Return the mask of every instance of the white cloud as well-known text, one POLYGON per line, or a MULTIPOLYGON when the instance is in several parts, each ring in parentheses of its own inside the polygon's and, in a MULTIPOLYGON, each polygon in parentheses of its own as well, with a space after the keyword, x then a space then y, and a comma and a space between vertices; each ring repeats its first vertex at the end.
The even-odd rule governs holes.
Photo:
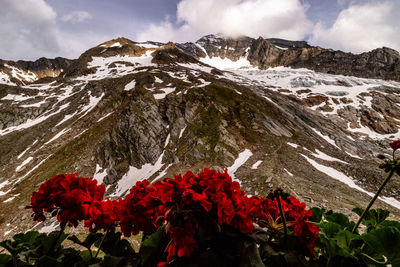
POLYGON ((84 11, 74 10, 76 11, 71 11, 71 12, 61 17, 61 20, 65 22, 78 23, 79 23, 83 22, 92 18, 92 15, 89 13, 85 11, 84 11))
POLYGON ((264 36, 299 40, 304 38, 311 30, 312 24, 306 15, 307 6, 301 4, 299 0, 204 0, 200 1, 196 0, 181 0, 178 5, 177 10, 177 15, 178 23, 183 25, 177 29, 174 28, 172 23, 167 20, 158 25, 152 25, 145 31, 137 35, 137 40, 160 40, 160 34, 164 41, 193 41, 193 37, 197 37, 211 33, 220 33, 231 36, 245 35, 253 37, 264 36))
MULTIPOLYGON (((12 0, 1 0, 0 17, 0 58, 16 60, 22 59, 27 60, 35 60, 41 57, 54 57, 61 56, 71 58, 76 58, 83 52, 91 47, 111 38, 97 33, 89 32, 70 32, 62 31, 57 24, 57 13, 45 0, 24 0, 24 2, 12 0)), ((80 15, 74 19, 85 19, 86 15, 80 15)))
POLYGON ((317 23, 314 29, 310 42, 316 45, 357 53, 369 51, 375 48, 385 46, 400 50, 400 26, 399 22, 400 12, 400 2, 386 1, 381 2, 375 2, 358 5, 351 5, 347 8, 341 11, 335 23, 330 27, 326 27, 321 23, 317 23))
POLYGON ((57 15, 55 11, 43 0, 25 0, 22 5, 21 2, 13 0, 1 0, 0 19, 0 34, 1 38, 0 47, 0 58, 15 58, 23 51, 31 51, 32 54, 39 55, 35 52, 54 52, 59 51, 60 47, 57 36, 56 24, 55 20, 57 15))
POLYGON ((171 23, 168 17, 162 23, 158 24, 151 24, 145 31, 140 33, 136 35, 136 41, 154 41, 165 42, 172 41, 179 42, 192 41, 197 38, 201 36, 201 35, 193 30, 189 25, 185 24, 177 29, 174 26, 172 22, 171 23))

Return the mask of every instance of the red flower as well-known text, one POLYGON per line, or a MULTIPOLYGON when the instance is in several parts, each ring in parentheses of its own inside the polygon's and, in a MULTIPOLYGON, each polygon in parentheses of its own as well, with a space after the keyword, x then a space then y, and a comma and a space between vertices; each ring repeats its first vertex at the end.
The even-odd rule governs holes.
POLYGON ((88 212, 91 205, 96 201, 102 201, 105 191, 105 187, 102 185, 97 185, 97 181, 91 178, 75 177, 78 175, 76 174, 69 174, 57 175, 41 185, 38 191, 33 193, 31 199, 31 206, 28 207, 34 210, 34 220, 41 221, 45 220, 44 212, 51 212, 55 209, 59 221, 63 223, 70 223, 76 227, 81 220, 86 220, 90 218, 90 216, 88 212))
POLYGON ((135 186, 132 187, 129 194, 123 199, 119 200, 117 207, 117 212, 120 222, 121 229, 125 236, 135 235, 142 231, 146 234, 153 233, 163 222, 163 220, 159 220, 159 217, 164 215, 165 211, 166 211, 160 199, 155 196, 156 189, 153 187, 149 187, 149 182, 146 180, 137 182, 135 186))
POLYGON ((377 154, 377 158, 382 160, 385 159, 385 156, 381 154, 377 154))
POLYGON ((171 228, 169 231, 171 242, 166 251, 168 255, 167 258, 167 262, 171 262, 175 256, 182 257, 188 257, 192 255, 194 250, 197 248, 197 243, 194 238, 195 230, 192 223, 188 221, 186 221, 183 227, 176 226, 171 228))
POLYGON ((391 147, 394 151, 400 148, 400 139, 398 140, 396 140, 391 143, 390 144, 391 147))
POLYGON ((117 201, 113 201, 108 199, 101 202, 95 201, 89 209, 90 219, 85 221, 85 227, 88 227, 91 232, 95 232, 101 229, 106 231, 112 226, 116 226, 118 222, 117 212, 116 209, 117 201))

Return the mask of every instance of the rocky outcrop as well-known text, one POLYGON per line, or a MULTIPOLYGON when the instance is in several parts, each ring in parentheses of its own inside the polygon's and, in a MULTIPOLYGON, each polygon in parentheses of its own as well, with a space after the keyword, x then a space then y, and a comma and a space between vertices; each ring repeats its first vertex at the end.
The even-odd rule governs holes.
POLYGON ((9 82, 21 85, 22 84, 31 83, 39 79, 50 77, 52 78, 57 77, 75 61, 60 57, 58 57, 53 59, 41 58, 35 61, 21 61, 23 60, 16 61, 0 60, 0 72, 9 77, 9 82))
POLYGON ((199 39, 196 44, 201 46, 206 51, 208 56, 211 57, 229 58, 233 61, 235 61, 246 55, 253 40, 252 38, 243 36, 244 37, 232 38, 226 38, 220 35, 208 35, 199 39))
POLYGON ((249 53, 247 58, 251 64, 260 67, 261 69, 265 69, 271 67, 275 67, 280 65, 280 59, 283 53, 283 51, 275 46, 270 42, 266 40, 261 37, 257 38, 259 39, 253 41, 250 48, 249 53))

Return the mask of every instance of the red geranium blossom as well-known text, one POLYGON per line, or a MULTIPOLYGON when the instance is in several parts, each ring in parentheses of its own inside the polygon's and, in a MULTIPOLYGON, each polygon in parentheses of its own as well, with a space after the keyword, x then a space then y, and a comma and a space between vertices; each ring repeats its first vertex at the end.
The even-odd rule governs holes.
POLYGON ((93 202, 98 201, 102 201, 105 191, 105 187, 102 185, 97 185, 97 181, 90 178, 77 177, 77 173, 73 174, 64 174, 55 176, 40 186, 38 192, 33 192, 31 199, 31 206, 28 206, 34 210, 34 220, 41 221, 45 221, 44 211, 53 211, 55 208, 59 222, 66 223, 68 222, 76 227, 81 220, 86 220, 90 218, 89 209, 93 202))
POLYGON ((121 230, 125 236, 135 235, 142 231, 146 234, 152 233, 162 224, 162 220, 158 220, 159 216, 163 215, 164 208, 161 201, 155 196, 155 187, 149 187, 149 182, 146 180, 137 182, 135 186, 132 187, 129 194, 123 199, 119 200, 117 207, 118 216, 120 221, 121 230))
POLYGON ((390 144, 391 147, 394 151, 400 148, 400 139, 398 140, 396 140, 391 143, 390 144))
POLYGON ((88 227, 91 232, 95 232, 101 229, 106 231, 112 226, 116 226, 118 223, 117 211, 116 210, 117 201, 108 199, 104 201, 97 201, 93 203, 89 209, 89 213, 90 217, 89 219, 85 221, 85 227, 88 227))

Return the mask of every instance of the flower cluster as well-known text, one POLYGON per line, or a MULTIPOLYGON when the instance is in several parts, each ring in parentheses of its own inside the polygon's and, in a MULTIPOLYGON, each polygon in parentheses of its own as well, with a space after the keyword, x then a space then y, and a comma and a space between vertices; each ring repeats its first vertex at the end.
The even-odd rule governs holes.
POLYGON ((34 209, 34 220, 39 221, 45 221, 46 218, 43 212, 51 212, 57 216, 58 221, 64 224, 68 223, 76 227, 80 221, 85 220, 85 223, 91 230, 104 228, 114 224, 116 218, 112 218, 113 208, 110 209, 111 205, 110 201, 104 202, 103 198, 106 188, 102 185, 97 185, 97 181, 90 178, 77 177, 77 173, 73 174, 67 174, 57 175, 41 185, 38 191, 33 193, 31 199, 31 205, 27 207, 34 209))
POLYGON ((314 245, 316 240, 318 239, 319 229, 314 223, 309 222, 309 219, 312 215, 312 211, 306 209, 306 205, 293 196, 289 195, 286 199, 276 195, 274 198, 264 198, 252 197, 251 200, 253 201, 252 208, 252 214, 255 222, 262 227, 266 227, 273 233, 278 233, 282 231, 283 225, 283 219, 281 216, 278 205, 278 196, 280 199, 283 212, 288 229, 293 232, 294 236, 298 237, 299 241, 307 248, 309 256, 314 254, 314 245))
POLYGON ((158 217, 162 216, 163 208, 160 204, 161 203, 156 194, 156 188, 148 186, 151 184, 146 180, 137 182, 135 186, 132 187, 129 194, 123 199, 119 200, 117 207, 121 230, 125 236, 135 235, 142 231, 146 234, 153 233, 164 222, 158 217))
MULTIPOLYGON (((128 236, 142 232, 146 235, 153 233, 161 226, 165 224, 165 229, 171 240, 166 249, 166 262, 159 265, 167 264, 177 257, 190 257, 198 246, 198 233, 201 227, 211 221, 219 225, 219 229, 226 227, 236 230, 243 234, 251 234, 254 229, 253 223, 257 223, 262 227, 266 227, 277 235, 281 234, 282 226, 282 220, 276 199, 252 197, 248 197, 240 188, 240 184, 232 179, 226 171, 222 173, 214 170, 205 169, 196 176, 190 172, 150 184, 147 180, 137 182, 123 199, 115 200, 103 200, 105 189, 103 185, 97 185, 97 180, 79 177, 75 174, 58 175, 41 185, 38 192, 33 193, 30 206, 35 212, 34 220, 45 221, 44 212, 56 212, 59 221, 63 223, 69 223, 75 226, 83 219, 90 231, 106 230, 119 224, 124 235, 128 236)), ((281 202, 289 229, 309 250, 312 255, 315 240, 318 236, 318 227, 307 220, 312 214, 311 210, 306 210, 305 205, 291 195, 281 202)))

